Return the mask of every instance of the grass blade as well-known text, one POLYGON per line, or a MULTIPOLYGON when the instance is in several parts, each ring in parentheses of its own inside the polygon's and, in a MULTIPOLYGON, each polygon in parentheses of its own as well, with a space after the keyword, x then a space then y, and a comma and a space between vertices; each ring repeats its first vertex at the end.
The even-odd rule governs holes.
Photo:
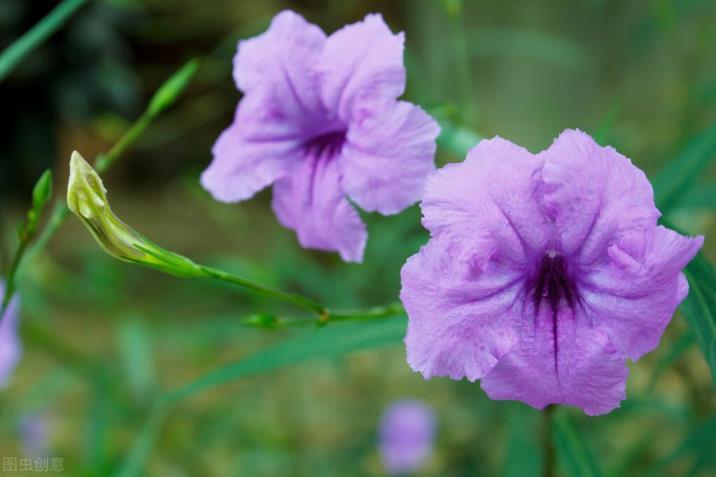
POLYGON ((685 274, 689 282, 690 289, 689 294, 680 307, 688 322, 711 371, 713 380, 716 385, 716 274, 713 267, 701 252, 699 253, 685 269, 685 274))
POLYGON ((268 348, 256 354, 208 373, 189 384, 168 394, 168 400, 173 401, 182 399, 202 391, 245 377, 269 372, 284 366, 314 358, 339 356, 350 352, 399 343, 405 334, 406 325, 405 318, 401 317, 372 322, 342 323, 316 329, 268 348))
POLYGON ((7 48, 0 55, 0 82, 11 73, 18 64, 35 49, 63 26, 65 22, 87 2, 87 0, 65 0, 54 9, 31 29, 7 48))
POLYGON ((564 416, 559 416, 554 422, 554 434, 559 455, 565 474, 571 477, 601 477, 603 473, 597 464, 597 461, 578 430, 568 418, 564 416))
POLYGON ((702 132, 688 143, 679 155, 662 169, 660 173, 655 176, 652 182, 655 192, 655 202, 662 212, 666 212, 673 208, 686 193, 697 178, 711 163, 716 157, 716 123, 702 132))

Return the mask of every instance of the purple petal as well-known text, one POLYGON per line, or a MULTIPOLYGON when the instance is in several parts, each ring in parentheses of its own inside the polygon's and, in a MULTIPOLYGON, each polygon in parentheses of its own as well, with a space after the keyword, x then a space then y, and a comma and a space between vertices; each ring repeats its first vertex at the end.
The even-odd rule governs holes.
MULTIPOLYGON (((432 239, 420 252, 409 259, 401 273, 402 288, 400 296, 409 317, 407 334, 405 339, 408 362, 413 370, 421 372, 426 379, 436 376, 448 376, 454 379, 466 378, 473 381, 484 376, 515 343, 517 338, 514 328, 514 321, 519 319, 519 307, 513 307, 521 287, 521 276, 517 271, 493 262, 482 268, 468 258, 460 259, 455 256, 459 254, 447 243, 432 239)), ((485 254, 492 253, 486 249, 485 254)))
POLYGON ((482 387, 491 399, 502 400, 520 400, 540 410, 550 404, 562 404, 580 407, 589 415, 604 414, 619 406, 620 401, 625 399, 625 385, 628 373, 624 357, 612 344, 605 333, 589 324, 588 319, 579 313, 575 314, 567 307, 560 309, 558 316, 553 316, 550 307, 543 307, 535 319, 524 319, 520 324, 520 341, 481 381, 482 387))
POLYGON ((212 150, 213 160, 201 177, 202 186, 209 191, 215 199, 225 202, 236 202, 251 198, 254 194, 288 173, 292 166, 301 156, 301 133, 272 108, 272 103, 260 94, 244 97, 237 109, 234 123, 220 135, 212 150))
POLYGON ((398 102, 390 110, 351 126, 347 134, 347 140, 338 159, 343 177, 343 187, 346 192, 359 206, 368 211, 377 211, 383 214, 395 214, 419 200, 428 174, 434 170, 435 139, 439 133, 439 127, 433 119, 419 107, 405 102, 398 102))
POLYGON ((273 194, 273 209, 282 225, 296 231, 300 244, 304 247, 330 251, 338 251, 343 259, 348 262, 361 262, 367 238, 366 229, 358 214, 345 197, 340 186, 341 178, 338 163, 328 154, 322 155, 309 155, 303 158, 291 174, 276 182, 273 194))
POLYGON ((642 232, 653 229, 660 214, 654 204, 652 187, 643 172, 632 165, 631 161, 610 147, 600 147, 588 134, 575 130, 566 130, 555 141, 550 148, 539 155, 545 160, 543 179, 545 184, 544 199, 548 215, 553 218, 560 232, 561 241, 560 250, 576 264, 589 265, 606 253, 608 245, 626 235, 636 236, 635 232, 642 232))
POLYGON ((405 86, 405 69, 403 65, 403 53, 404 35, 401 33, 394 35, 387 26, 380 15, 372 14, 365 17, 363 21, 346 26, 330 35, 327 40, 320 61, 320 66, 323 102, 326 107, 344 121, 349 122, 351 118, 362 115, 360 109, 371 103, 379 103, 396 99, 403 93, 405 86))
POLYGON ((307 22, 303 17, 291 11, 283 11, 274 17, 269 28, 264 34, 239 42, 238 51, 234 59, 234 77, 238 88, 247 94, 258 92, 273 99, 284 115, 298 122, 310 122, 312 115, 321 113, 323 109, 320 98, 317 66, 321 52, 324 48, 326 37, 320 28, 307 22))
POLYGON ((609 247, 609 261, 598 266, 585 276, 580 287, 582 299, 593 322, 607 333, 611 340, 620 351, 635 360, 656 347, 675 310, 688 293, 688 284, 681 270, 695 255, 703 244, 703 237, 689 238, 658 225, 648 241, 642 258, 637 260, 616 244, 609 247))
MULTIPOLYGON (((11 301, 4 315, 0 321, 0 388, 5 387, 18 364, 22 353, 22 347, 18 335, 18 326, 19 322, 18 311, 18 300, 15 296, 11 301)), ((0 302, 3 300, 5 290, 4 284, 0 281, 0 302)))
POLYGON ((553 239, 553 227, 546 218, 541 203, 541 185, 540 178, 543 162, 523 148, 497 137, 490 140, 484 140, 471 150, 463 163, 446 165, 428 179, 422 205, 424 226, 435 236, 448 236, 452 242, 468 245, 474 243, 490 243, 500 251, 499 255, 522 268, 533 256, 548 247, 553 239))

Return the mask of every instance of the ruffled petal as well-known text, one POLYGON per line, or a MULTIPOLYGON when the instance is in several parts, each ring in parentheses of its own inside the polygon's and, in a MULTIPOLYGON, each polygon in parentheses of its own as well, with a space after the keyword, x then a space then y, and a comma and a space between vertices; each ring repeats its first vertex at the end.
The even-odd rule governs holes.
POLYGON ((397 213, 419 200, 428 174, 434 170, 435 141, 440 129, 435 120, 417 106, 404 102, 397 102, 394 107, 382 114, 368 118, 348 130, 346 142, 338 159, 343 178, 343 187, 347 194, 362 208, 368 211, 377 211, 385 215, 397 213))
POLYGON ((323 102, 327 109, 338 114, 342 120, 348 122, 353 118, 362 116, 360 109, 369 104, 397 99, 404 92, 406 75, 403 60, 404 34, 392 34, 380 14, 370 14, 362 21, 344 27, 329 36, 320 60, 320 65, 323 102))
POLYGON ((269 28, 266 32, 251 39, 240 41, 234 61, 233 75, 238 88, 248 95, 258 92, 273 99, 284 115, 309 127, 313 116, 321 113, 323 108, 320 98, 317 65, 326 40, 324 32, 318 27, 309 23, 301 16, 291 11, 283 11, 274 17, 269 28))
MULTIPOLYGON (((0 323, 0 388, 5 387, 18 364, 22 353, 22 346, 18 336, 18 301, 16 296, 11 301, 0 323)), ((0 302, 4 295, 4 286, 0 282, 0 302)))
POLYGON ((576 316, 569 307, 562 309, 553 321, 552 309, 545 307, 536 318, 522 320, 519 330, 519 343, 481 380, 481 386, 492 400, 520 400, 540 410, 550 404, 561 404, 581 407, 589 416, 607 413, 619 406, 620 401, 626 398, 625 387, 628 371, 624 356, 618 352, 605 333, 598 329, 590 326, 588 320, 578 312, 576 316), (557 340, 553 339, 556 330, 557 340))
POLYGON ((579 285, 582 300, 594 324, 604 330, 618 349, 635 361, 657 346, 662 334, 678 306, 688 293, 688 284, 681 271, 695 255, 703 244, 703 237, 685 237, 659 225, 647 241, 643 259, 637 260, 615 244, 608 248, 609 260, 598 266, 583 278, 579 285))
MULTIPOLYGON (((514 326, 519 319, 519 306, 514 306, 519 299, 522 278, 520 273, 496 263, 491 263, 482 268, 468 257, 460 257, 452 244, 433 238, 420 252, 410 258, 401 271, 402 287, 400 297, 410 318, 406 338, 407 359, 412 369, 421 373, 427 379, 436 376, 448 376, 454 379, 466 378, 473 381, 485 375, 516 342, 514 326)), ((491 251, 487 250, 483 253, 488 256, 491 251)))
POLYGON ((220 136, 212 148, 213 160, 207 169, 202 173, 201 184, 217 200, 225 202, 236 202, 251 198, 254 194, 288 173, 293 163, 301 158, 302 133, 272 107, 272 101, 260 95, 252 95, 245 98, 238 106, 234 122, 220 136))
POLYGON ((361 262, 367 238, 366 228, 359 215, 345 197, 340 187, 341 178, 338 164, 330 154, 315 156, 306 156, 290 174, 275 183, 273 191, 273 209, 282 225, 296 231, 299 242, 303 247, 329 251, 338 251, 345 262, 361 262))
POLYGON ((501 138, 497 137, 490 140, 484 140, 471 150, 463 163, 447 165, 431 175, 427 182, 422 204, 423 223, 433 236, 448 236, 451 241, 468 247, 475 243, 492 243, 499 256, 524 270, 524 265, 532 262, 536 254, 542 253, 554 239, 553 225, 548 221, 544 213, 541 194, 541 173, 543 161, 531 154, 527 150, 501 138))
POLYGON ((600 147, 589 135, 577 130, 566 130, 555 141, 550 148, 539 155, 545 160, 543 174, 544 186, 544 199, 548 215, 554 219, 560 231, 560 249, 576 265, 589 266, 605 254, 609 245, 617 243, 635 253, 639 253, 644 241, 638 236, 653 229, 660 214, 654 204, 652 187, 643 172, 632 165, 631 161, 610 147, 600 147), (632 238, 630 243, 623 242, 625 236, 632 238))

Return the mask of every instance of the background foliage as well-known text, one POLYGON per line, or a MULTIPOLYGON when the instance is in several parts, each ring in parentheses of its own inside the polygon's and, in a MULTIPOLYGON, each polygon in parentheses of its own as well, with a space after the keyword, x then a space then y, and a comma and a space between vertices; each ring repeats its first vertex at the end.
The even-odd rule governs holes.
MULTIPOLYGON (((63 197, 70 150, 79 149, 87 158, 110 149, 145 108, 156 88, 191 57, 203 61, 188 89, 170 110, 159 116, 105 177, 115 211, 135 228, 166 247, 276 287, 293 290, 342 308, 393 303, 399 289, 399 266, 426 241, 416 206, 396 217, 366 216, 371 234, 364 265, 346 265, 333 255, 300 250, 292 233, 281 228, 270 212, 270 192, 240 206, 214 203, 196 181, 208 161, 213 140, 230 121, 239 95, 231 79, 231 60, 237 40, 263 31, 276 11, 292 7, 329 32, 377 10, 394 29, 407 31, 408 98, 430 109, 444 124, 438 162, 460 161, 478 137, 498 134, 538 152, 566 127, 579 127, 627 155, 653 179, 657 200, 668 221, 691 234, 714 232, 716 133, 716 4, 710 0, 374 1, 103 0, 87 2, 61 29, 0 82, 0 218, 2 266, 6 270, 17 245, 13 228, 29 208, 32 186, 45 168, 54 168, 56 196, 63 197)), ((375 439, 380 412, 393 399, 406 396, 422 399, 434 408, 440 421, 436 452, 421 476, 537 475, 543 458, 538 442, 541 414, 523 405, 488 401, 477 384, 437 379, 427 382, 407 368, 401 343, 405 319, 269 330, 244 325, 248 315, 294 312, 271 301, 205 282, 180 280, 117 262, 102 253, 76 219, 69 220, 19 277, 25 356, 9 388, 0 392, 0 447, 5 455, 23 456, 22 422, 36 415, 48 422, 51 455, 64 457, 68 475, 364 476, 382 475, 375 439)), ((715 252, 710 239, 689 272, 693 294, 669 327, 659 348, 631 368, 627 402, 608 416, 589 419, 576 409, 558 409, 554 427, 560 473, 572 476, 714 475, 716 471, 716 404, 710 363, 716 361, 716 285, 709 259, 715 252)), ((0 3, 0 51, 45 16, 57 2, 6 0, 0 3)))

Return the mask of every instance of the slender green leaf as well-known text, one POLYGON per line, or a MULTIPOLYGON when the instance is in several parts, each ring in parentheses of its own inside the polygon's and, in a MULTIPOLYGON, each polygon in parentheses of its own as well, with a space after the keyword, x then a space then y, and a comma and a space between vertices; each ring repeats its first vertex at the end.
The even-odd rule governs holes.
POLYGON ((542 467, 542 459, 538 433, 529 431, 540 426, 539 413, 522 405, 511 405, 508 412, 507 430, 508 428, 507 448, 504 461, 503 477, 512 477, 535 476, 540 474, 542 467))
POLYGON ((713 267, 701 252, 700 252, 684 270, 690 286, 689 294, 682 304, 681 309, 689 324, 710 369, 715 384, 716 382, 716 274, 713 267))
POLYGON ((168 408, 163 404, 157 404, 151 410, 149 416, 141 430, 130 451, 127 457, 120 467, 114 474, 115 477, 133 477, 145 474, 142 471, 149 456, 160 434, 168 412, 168 408))
POLYGON ((135 398, 140 402, 151 394, 155 382, 154 363, 152 352, 152 341, 149 331, 143 321, 137 320, 128 320, 122 322, 117 335, 117 346, 128 384, 135 398))
POLYGON ((566 416, 558 416, 554 422, 554 434, 556 441, 559 458, 566 475, 570 477, 601 477, 603 473, 597 463, 596 459, 592 453, 580 432, 566 416))
POLYGON ((50 170, 46 170, 37 181, 33 189, 32 197, 33 199, 33 209, 39 213, 49 200, 52 193, 52 174, 50 170))
POLYGON ((664 167, 660 173, 655 176, 652 182, 655 192, 655 201, 663 213, 673 208, 686 193, 698 177, 711 163, 716 157, 716 123, 702 132, 688 143, 678 156, 664 167))
POLYGON ((181 69, 176 72, 165 82, 161 86, 154 95, 151 100, 147 110, 150 115, 157 115, 174 103, 186 88, 196 72, 200 64, 199 60, 195 58, 186 63, 181 69))
POLYGON ((65 0, 54 9, 31 29, 7 48, 0 55, 0 82, 11 73, 16 66, 27 56, 42 43, 55 33, 78 9, 88 1, 86 0, 65 0))
POLYGON ((268 348, 256 354, 208 373, 189 384, 168 394, 168 400, 179 400, 194 394, 244 377, 265 373, 290 364, 314 358, 339 356, 350 352, 392 344, 399 343, 405 334, 406 323, 404 317, 372 322, 352 323, 338 323, 325 327, 316 329, 268 348))
POLYGON ((676 205, 678 208, 697 209, 716 209, 716 184, 710 183, 711 184, 698 185, 688 188, 681 197, 676 205))
POLYGON ((123 477, 130 477, 141 475, 142 469, 161 430, 161 426, 171 404, 205 390, 250 376, 269 372, 284 366, 315 358, 340 356, 351 352, 400 343, 405 333, 406 321, 404 317, 397 317, 381 321, 358 323, 337 323, 330 326, 318 328, 275 345, 246 358, 204 375, 188 385, 167 394, 153 409, 133 445, 127 458, 115 475, 123 477))

